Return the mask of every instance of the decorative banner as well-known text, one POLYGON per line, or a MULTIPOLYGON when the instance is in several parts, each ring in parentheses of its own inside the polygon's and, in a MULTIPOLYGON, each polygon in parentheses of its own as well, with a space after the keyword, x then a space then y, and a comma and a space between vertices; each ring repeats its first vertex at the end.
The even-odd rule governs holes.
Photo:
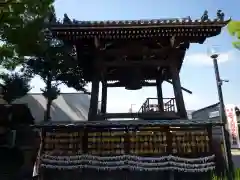
POLYGON ((231 148, 240 148, 240 143, 238 127, 237 121, 237 117, 235 111, 235 106, 233 105, 226 105, 225 109, 226 111, 226 115, 228 123, 229 131, 230 136, 231 148))

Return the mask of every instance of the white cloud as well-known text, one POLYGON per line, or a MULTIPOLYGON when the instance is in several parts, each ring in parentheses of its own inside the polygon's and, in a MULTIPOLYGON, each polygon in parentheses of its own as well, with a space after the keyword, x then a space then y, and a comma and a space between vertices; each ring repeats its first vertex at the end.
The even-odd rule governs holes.
POLYGON ((197 110, 206 106, 208 106, 217 102, 213 101, 211 100, 213 99, 209 99, 204 96, 193 94, 184 94, 184 98, 185 104, 187 110, 197 110))
MULTIPOLYGON (((195 54, 190 54, 186 56, 184 60, 186 64, 200 66, 200 65, 203 66, 212 66, 213 62, 212 64, 212 59, 209 57, 207 53, 193 53, 195 54)), ((229 51, 227 52, 221 53, 218 58, 218 63, 224 63, 232 59, 234 55, 234 53, 233 51, 229 51)))

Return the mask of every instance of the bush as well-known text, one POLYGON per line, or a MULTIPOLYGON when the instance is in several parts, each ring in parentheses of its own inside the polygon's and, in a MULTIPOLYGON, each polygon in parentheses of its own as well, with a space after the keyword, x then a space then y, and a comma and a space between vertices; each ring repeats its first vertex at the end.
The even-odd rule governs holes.
POLYGON ((24 96, 31 90, 29 83, 31 79, 25 76, 18 73, 13 73, 7 74, 9 73, 4 73, 0 75, 0 77, 2 80, 2 85, 1 83, 2 89, 2 98, 9 104, 10 104, 15 100, 24 96))

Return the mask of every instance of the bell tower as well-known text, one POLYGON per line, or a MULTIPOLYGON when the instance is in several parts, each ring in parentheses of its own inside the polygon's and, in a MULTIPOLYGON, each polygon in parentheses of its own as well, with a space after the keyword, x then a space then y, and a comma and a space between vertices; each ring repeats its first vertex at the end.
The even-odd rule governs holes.
POLYGON ((206 13, 201 19, 193 20, 189 17, 185 18, 179 18, 148 20, 105 21, 72 21, 70 20, 66 22, 52 25, 51 31, 67 44, 73 44, 77 52, 77 58, 83 70, 84 80, 92 83, 92 88, 89 112, 88 121, 92 121, 112 119, 133 118, 148 120, 164 120, 187 119, 187 115, 183 97, 182 90, 189 91, 181 87, 181 84, 179 75, 185 55, 186 50, 188 49, 191 43, 203 43, 208 37, 212 37, 220 34, 221 28, 229 22, 224 20, 223 15, 218 15, 217 19, 209 20, 206 13), (106 113, 107 101, 107 88, 125 87, 126 90, 137 90, 147 86, 152 86, 156 87, 157 97, 149 97, 142 105, 138 113, 106 113), (174 97, 165 97, 162 90, 162 83, 165 81, 171 83, 174 91, 174 97), (101 111, 98 114, 99 90, 100 81, 102 85, 101 111))

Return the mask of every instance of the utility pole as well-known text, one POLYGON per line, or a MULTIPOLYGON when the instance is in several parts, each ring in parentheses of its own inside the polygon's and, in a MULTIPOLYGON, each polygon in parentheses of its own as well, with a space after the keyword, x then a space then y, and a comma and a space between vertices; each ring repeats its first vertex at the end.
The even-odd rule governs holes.
POLYGON ((218 64, 217 60, 219 55, 217 53, 213 53, 210 57, 212 58, 214 67, 215 74, 217 86, 218 95, 219 99, 220 107, 220 116, 221 120, 224 124, 223 129, 224 143, 226 154, 226 162, 228 166, 227 171, 227 176, 228 180, 234 180, 234 167, 232 159, 231 149, 230 138, 228 130, 228 124, 225 111, 225 107, 223 98, 222 87, 222 83, 224 82, 228 82, 228 80, 224 80, 220 79, 220 75, 219 71, 218 64))
MULTIPOLYGON (((129 109, 129 113, 133 113, 133 106, 137 104, 131 104, 129 109)), ((135 118, 132 119, 135 120, 135 118)))

